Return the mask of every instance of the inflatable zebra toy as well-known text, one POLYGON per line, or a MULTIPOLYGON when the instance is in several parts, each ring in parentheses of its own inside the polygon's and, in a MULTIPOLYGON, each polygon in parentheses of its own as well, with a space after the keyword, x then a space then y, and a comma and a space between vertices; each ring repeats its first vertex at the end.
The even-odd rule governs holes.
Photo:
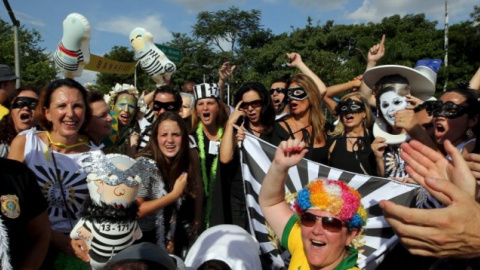
POLYGON ((67 16, 63 22, 63 35, 53 56, 56 65, 66 78, 80 77, 83 71, 84 66, 90 62, 90 52, 89 45, 91 34, 91 28, 89 22, 83 15, 76 13, 72 13, 67 16))
POLYGON ((137 27, 131 31, 129 36, 131 45, 135 51, 134 59, 139 61, 142 69, 151 76, 158 86, 164 85, 169 83, 171 75, 176 71, 176 67, 174 63, 168 59, 164 53, 154 44, 152 34, 145 29, 140 27, 137 27))
POLYGON ((144 159, 137 161, 125 155, 113 154, 104 155, 100 150, 92 151, 86 161, 87 165, 81 169, 88 173, 87 183, 91 199, 85 202, 82 217, 70 233, 72 239, 84 239, 89 247, 90 262, 92 269, 100 269, 115 255, 122 250, 132 245, 134 241, 141 238, 142 233, 136 220, 138 208, 136 197, 141 184, 142 178, 151 176, 156 170, 155 164, 150 160, 144 159))

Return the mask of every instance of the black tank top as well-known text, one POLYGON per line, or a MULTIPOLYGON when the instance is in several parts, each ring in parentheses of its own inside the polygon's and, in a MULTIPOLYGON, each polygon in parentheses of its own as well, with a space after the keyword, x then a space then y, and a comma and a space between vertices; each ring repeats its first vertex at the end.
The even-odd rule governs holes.
POLYGON ((347 137, 344 135, 339 135, 329 139, 328 148, 336 141, 335 145, 330 154, 330 166, 343 170, 361 174, 374 175, 376 174, 376 166, 375 157, 371 148, 371 143, 373 138, 369 135, 362 137, 357 137, 357 142, 355 142, 355 149, 358 145, 358 151, 353 152, 347 151, 347 137))
MULTIPOLYGON (((312 141, 314 137, 314 133, 310 134, 307 129, 306 130, 307 126, 296 132, 302 132, 303 138, 302 136, 302 141, 306 142, 309 146, 308 148, 309 150, 305 156, 306 159, 316 162, 324 164, 328 164, 328 151, 327 142, 324 147, 314 148, 312 141)), ((287 140, 290 138, 294 139, 295 137, 293 132, 287 122, 282 119, 281 122, 284 122, 286 127, 287 127, 288 131, 283 128, 278 122, 275 122, 274 130, 271 141, 274 145, 278 146, 281 141, 287 140)))

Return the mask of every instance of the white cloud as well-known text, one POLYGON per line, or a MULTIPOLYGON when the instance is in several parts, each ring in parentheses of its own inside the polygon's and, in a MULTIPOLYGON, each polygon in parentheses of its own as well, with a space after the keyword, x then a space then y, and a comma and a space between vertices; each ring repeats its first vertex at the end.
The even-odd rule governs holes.
POLYGON ((88 70, 84 69, 81 76, 75 79, 79 82, 83 85, 84 85, 87 83, 91 83, 95 84, 96 80, 96 75, 97 77, 98 72, 88 70))
POLYGON ((171 0, 171 2, 182 5, 186 8, 188 13, 197 13, 200 11, 204 11, 209 9, 209 8, 221 5, 234 4, 237 6, 241 4, 244 1, 226 0, 201 0, 203 1, 195 0, 171 0))
POLYGON ((35 26, 40 27, 46 26, 46 23, 40 20, 35 19, 35 18, 28 14, 16 11, 13 13, 16 15, 16 19, 20 21, 21 24, 30 24, 35 26))
POLYGON ((111 20, 97 23, 96 29, 102 31, 114 33, 118 33, 124 35, 128 37, 131 31, 136 27, 140 27, 144 28, 152 34, 155 42, 160 43, 171 40, 172 38, 171 32, 166 28, 162 26, 162 21, 160 16, 155 15, 151 15, 143 18, 127 17, 116 17, 111 20))
POLYGON ((292 5, 298 7, 310 10, 313 8, 320 12, 336 9, 341 9, 346 3, 347 5, 348 0, 291 0, 292 5))
MULTIPOLYGON (((420 1, 416 0, 388 1, 380 0, 364 0, 361 6, 346 16, 349 19, 356 23, 363 22, 378 22, 385 17, 388 17, 397 14, 403 16, 407 14, 412 14, 425 13, 429 20, 435 20, 439 22, 439 24, 443 24, 445 8, 444 1, 432 0, 424 0, 420 1)), ((473 5, 478 4, 475 0, 450 0, 448 4, 450 21, 464 21, 469 19, 468 15, 465 18, 465 14, 469 14, 473 5)))

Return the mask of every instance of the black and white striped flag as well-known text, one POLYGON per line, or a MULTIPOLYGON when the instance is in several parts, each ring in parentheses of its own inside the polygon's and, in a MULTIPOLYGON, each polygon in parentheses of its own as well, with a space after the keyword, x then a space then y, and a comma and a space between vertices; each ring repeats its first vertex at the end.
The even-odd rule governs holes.
MULTIPOLYGON (((415 195, 419 186, 401 183, 393 180, 348 172, 337 169, 304 159, 297 166, 290 168, 286 183, 286 198, 287 202, 293 203, 297 191, 301 190, 308 182, 317 178, 321 178, 344 181, 359 192, 362 196, 362 202, 368 214, 366 228, 358 242, 361 246, 356 246, 359 251, 358 267, 365 269, 373 269, 381 262, 386 251, 392 248, 398 242, 398 238, 383 217, 383 213, 378 204, 380 200, 389 200, 401 205, 412 206, 415 195)), ((280 247, 280 239, 276 238, 273 232, 267 225, 258 202, 258 196, 263 179, 269 168, 275 154, 276 147, 247 133, 246 138, 243 142, 242 155, 242 170, 247 200, 247 205, 252 233, 260 243, 264 259, 270 260, 273 270, 287 265, 290 255, 280 247)))

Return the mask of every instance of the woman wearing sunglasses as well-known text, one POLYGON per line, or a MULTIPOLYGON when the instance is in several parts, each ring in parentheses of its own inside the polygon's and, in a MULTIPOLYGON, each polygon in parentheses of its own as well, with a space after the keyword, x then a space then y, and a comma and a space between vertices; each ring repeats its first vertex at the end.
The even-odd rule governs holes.
POLYGON ((29 129, 35 126, 36 123, 35 112, 38 102, 39 95, 35 89, 27 87, 21 87, 14 93, 13 100, 10 106, 10 114, 6 117, 2 118, 0 122, 0 157, 6 158, 10 149, 10 145, 16 135, 22 131, 29 129))
POLYGON ((287 92, 287 87, 289 80, 289 74, 284 76, 273 80, 270 88, 269 93, 271 97, 276 114, 276 119, 279 119, 285 116, 289 113, 288 101, 287 92))
POLYGON ((358 92, 345 95, 341 98, 335 109, 336 114, 339 118, 339 122, 333 131, 329 133, 330 137, 328 142, 329 156, 329 164, 334 167, 344 170, 369 175, 376 175, 376 165, 375 156, 372 151, 370 143, 374 140, 371 128, 374 122, 374 118, 367 100, 358 92), (344 162, 348 160, 352 162, 344 162))
POLYGON ((222 182, 222 194, 229 196, 230 205, 224 208, 226 223, 234 224, 244 228, 248 227, 245 196, 241 171, 239 149, 236 142, 243 140, 245 130, 257 137, 269 141, 273 128, 275 120, 275 111, 270 97, 266 89, 261 83, 255 82, 249 82, 240 87, 235 95, 235 100, 236 104, 235 109, 230 116, 225 127, 225 132, 220 147, 220 171, 222 182))
POLYGON ((274 160, 265 177, 260 190, 259 201, 263 214, 277 236, 282 239, 282 245, 292 254, 289 269, 357 269, 356 264, 359 252, 351 245, 356 236, 360 234, 366 222, 366 212, 362 205, 360 195, 357 191, 340 181, 318 179, 310 182, 303 190, 299 191, 294 206, 295 212, 285 200, 285 182, 289 168, 298 164, 307 152, 305 142, 290 139, 281 143, 276 151, 274 160))
POLYGON ((167 111, 178 113, 181 109, 182 99, 179 92, 172 87, 168 85, 163 85, 154 90, 153 96, 153 100, 152 109, 149 109, 145 114, 139 121, 140 131, 140 141, 138 146, 137 151, 142 149, 146 146, 150 139, 150 135, 153 122, 158 116, 167 111))

